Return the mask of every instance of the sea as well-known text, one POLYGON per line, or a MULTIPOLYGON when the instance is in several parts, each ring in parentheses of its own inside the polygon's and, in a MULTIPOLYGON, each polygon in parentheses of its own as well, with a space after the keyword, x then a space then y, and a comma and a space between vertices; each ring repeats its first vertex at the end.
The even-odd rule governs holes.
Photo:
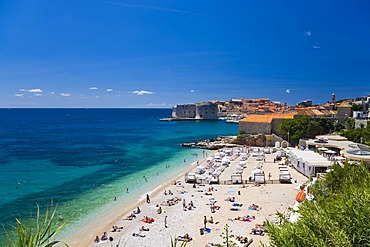
POLYGON ((180 147, 181 143, 215 138, 221 135, 237 135, 238 125, 220 121, 182 121, 160 122, 160 118, 171 116, 171 109, 0 109, 0 222, 4 227, 0 231, 2 235, 14 225, 16 216, 27 222, 30 216, 36 214, 36 205, 43 209, 51 205, 68 223, 61 233, 68 234, 88 223, 90 219, 102 214, 105 209, 118 201, 125 202, 129 205, 141 200, 145 195, 173 177, 188 169, 191 164, 202 158, 204 150, 180 147))

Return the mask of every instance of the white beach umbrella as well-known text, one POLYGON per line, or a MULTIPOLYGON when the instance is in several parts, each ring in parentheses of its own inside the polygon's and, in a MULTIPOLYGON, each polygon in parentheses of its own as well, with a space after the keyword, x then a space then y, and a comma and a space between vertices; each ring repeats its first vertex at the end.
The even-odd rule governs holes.
POLYGON ((255 174, 263 172, 264 171, 258 168, 255 169, 252 171, 252 174, 255 174))

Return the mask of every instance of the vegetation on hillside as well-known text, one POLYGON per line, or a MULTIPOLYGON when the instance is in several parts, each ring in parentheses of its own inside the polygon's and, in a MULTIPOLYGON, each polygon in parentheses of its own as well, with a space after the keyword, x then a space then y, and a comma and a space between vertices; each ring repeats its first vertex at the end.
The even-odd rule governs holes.
POLYGON ((280 123, 278 127, 283 134, 285 139, 294 145, 298 144, 299 140, 303 138, 313 138, 317 135, 327 134, 334 130, 334 126, 332 121, 323 118, 319 119, 311 119, 306 116, 298 116, 292 119, 287 119, 280 123))
POLYGON ((340 166, 336 164, 331 172, 327 174, 324 179, 318 181, 310 188, 315 196, 314 202, 304 201, 299 208, 300 217, 297 223, 292 223, 287 221, 282 217, 282 224, 278 226, 271 223, 267 223, 267 232, 271 239, 271 246, 288 247, 323 246, 370 246, 370 220, 369 222, 370 209, 369 205, 370 199, 370 181, 369 164, 361 164, 340 166))

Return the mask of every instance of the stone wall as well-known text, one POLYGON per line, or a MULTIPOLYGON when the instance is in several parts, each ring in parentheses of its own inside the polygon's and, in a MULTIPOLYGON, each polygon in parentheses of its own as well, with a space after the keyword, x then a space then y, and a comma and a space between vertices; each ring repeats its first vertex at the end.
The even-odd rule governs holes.
POLYGON ((282 135, 282 132, 279 130, 278 125, 285 120, 287 119, 283 119, 275 118, 272 120, 271 127, 271 132, 277 135, 282 135))
POLYGON ((351 117, 352 115, 352 107, 350 106, 337 106, 337 116, 338 122, 343 123, 345 122, 346 117, 351 117))
POLYGON ((196 105, 194 104, 186 104, 182 105, 178 105, 175 107, 173 109, 172 117, 175 118, 195 118, 196 114, 196 105))
POLYGON ((271 127, 270 123, 252 122, 245 122, 241 121, 240 123, 239 121, 239 132, 242 132, 248 134, 271 134, 271 127))
POLYGON ((218 118, 218 113, 219 109, 217 104, 205 103, 203 104, 197 104, 196 107, 196 113, 195 118, 199 119, 212 120, 217 120, 218 118))

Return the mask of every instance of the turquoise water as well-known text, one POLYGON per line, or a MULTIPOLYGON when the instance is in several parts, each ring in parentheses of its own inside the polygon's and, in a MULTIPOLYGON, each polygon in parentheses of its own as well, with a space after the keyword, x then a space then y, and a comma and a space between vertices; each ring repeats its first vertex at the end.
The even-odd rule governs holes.
POLYGON ((36 203, 44 206, 51 202, 58 207, 58 212, 70 223, 65 232, 71 231, 101 211, 108 205, 114 203, 114 196, 120 202, 136 202, 146 193, 183 171, 192 163, 201 157, 201 150, 181 148, 180 143, 216 137, 218 135, 237 135, 237 125, 216 121, 186 122, 161 122, 157 120, 171 114, 171 109, 0 109, 0 179, 2 186, 0 193, 0 222, 7 228, 14 223, 14 216, 27 217, 35 208, 36 203), (130 193, 125 193, 128 187, 130 193))

